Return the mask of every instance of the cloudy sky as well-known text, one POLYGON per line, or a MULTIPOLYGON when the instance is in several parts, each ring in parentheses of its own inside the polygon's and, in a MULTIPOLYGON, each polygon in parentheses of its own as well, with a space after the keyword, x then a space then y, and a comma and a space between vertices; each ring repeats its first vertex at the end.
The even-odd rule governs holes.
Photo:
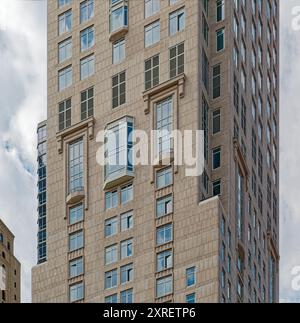
MULTIPOLYGON (((22 264, 22 300, 29 303, 31 299, 31 268, 36 262, 36 193, 36 136, 35 131, 37 123, 46 118, 46 0, 0 0, 1 7, 0 16, 0 196, 0 216, 16 235, 16 242, 15 246, 16 254, 22 264)), ((300 152, 299 145, 300 129, 298 125, 300 118, 300 18, 298 31, 296 20, 293 21, 293 10, 300 12, 300 0, 280 0, 281 4, 281 141, 280 149, 281 155, 281 234, 281 301, 300 302, 300 291, 296 292, 292 288, 292 269, 300 264, 300 211, 299 184, 297 179, 300 179, 300 152)))

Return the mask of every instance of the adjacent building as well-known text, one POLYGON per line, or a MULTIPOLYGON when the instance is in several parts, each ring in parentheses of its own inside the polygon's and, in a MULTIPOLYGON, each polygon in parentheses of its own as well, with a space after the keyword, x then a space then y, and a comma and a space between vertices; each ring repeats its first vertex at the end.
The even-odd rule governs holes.
POLYGON ((170 302, 278 302, 279 254, 278 250, 279 218, 278 210, 279 168, 279 7, 278 0, 138 0, 112 0, 94 1, 48 0, 48 107, 47 130, 47 212, 44 262, 33 269, 33 302, 155 302, 159 303, 170 302), (176 165, 173 156, 176 139, 170 137, 170 130, 204 131, 204 171, 201 176, 187 177, 184 165, 176 165), (134 165, 131 158, 136 154, 132 134, 136 130, 144 130, 150 136, 151 130, 160 130, 163 134, 156 139, 158 164, 148 166, 134 165), (118 160, 125 151, 126 163, 110 164, 111 159, 118 160), (102 152, 98 134, 104 130, 104 148, 102 152), (99 157, 104 157, 105 165, 99 166, 99 157))
POLYGON ((19 261, 15 258, 14 253, 14 236, 8 228, 0 218, 0 303, 20 303, 20 265, 19 261))

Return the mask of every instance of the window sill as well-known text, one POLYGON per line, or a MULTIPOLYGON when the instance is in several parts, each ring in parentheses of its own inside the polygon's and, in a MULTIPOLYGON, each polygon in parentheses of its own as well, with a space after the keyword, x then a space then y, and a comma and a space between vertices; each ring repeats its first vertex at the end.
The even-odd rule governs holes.
POLYGON ((66 204, 69 205, 73 205, 78 203, 84 199, 85 198, 85 194, 84 190, 80 190, 73 192, 68 195, 66 199, 66 204))
POLYGON ((109 41, 112 42, 114 42, 119 39, 123 37, 127 34, 129 29, 128 26, 123 26, 119 28, 111 33, 110 33, 109 37, 109 41))
POLYGON ((104 183, 104 190, 109 190, 115 187, 123 184, 133 179, 134 178, 134 174, 132 171, 124 170, 123 172, 114 177, 106 179, 104 183))

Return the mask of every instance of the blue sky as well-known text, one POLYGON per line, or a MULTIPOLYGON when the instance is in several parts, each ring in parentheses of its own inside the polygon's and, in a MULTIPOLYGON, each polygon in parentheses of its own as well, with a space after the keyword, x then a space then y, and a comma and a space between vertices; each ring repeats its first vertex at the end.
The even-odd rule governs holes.
MULTIPOLYGON (((16 235, 15 251, 17 256, 22 263, 22 300, 29 303, 31 299, 31 267, 36 263, 36 177, 35 173, 36 159, 36 124, 46 118, 46 0, 1 0, 0 25, 0 180, 0 216, 16 235)), ((300 209, 299 188, 300 170, 298 166, 300 162, 299 138, 300 130, 298 123, 300 119, 300 30, 293 28, 296 22, 292 13, 298 5, 300 14, 300 0, 280 0, 281 10, 281 117, 280 130, 281 140, 280 147, 281 159, 280 163, 281 167, 280 175, 281 187, 280 193, 281 225, 280 238, 281 266, 280 270, 281 280, 281 302, 300 302, 300 292, 293 291, 291 286, 292 276, 291 271, 296 266, 300 266, 300 209)))

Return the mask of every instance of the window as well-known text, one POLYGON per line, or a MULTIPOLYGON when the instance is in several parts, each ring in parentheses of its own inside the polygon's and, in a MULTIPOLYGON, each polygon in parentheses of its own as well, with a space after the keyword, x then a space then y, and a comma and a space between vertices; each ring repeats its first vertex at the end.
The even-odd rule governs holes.
POLYGON ((213 182, 213 196, 217 196, 221 195, 221 180, 216 180, 218 181, 213 182))
POLYGON ((157 298, 160 298, 168 295, 173 293, 173 280, 172 276, 167 276, 169 277, 162 278, 157 280, 156 283, 156 294, 157 298))
POLYGON ((182 43, 170 48, 169 53, 169 61, 170 67, 169 65, 170 71, 170 78, 173 78, 182 73, 184 73, 184 43, 182 43))
POLYGON ((223 20, 224 20, 225 16, 225 1, 223 0, 217 0, 216 3, 216 21, 219 22, 223 20))
POLYGON ((196 274, 195 276, 196 269, 195 267, 191 267, 186 270, 186 286, 189 287, 195 285, 196 281, 196 274))
POLYGON ((117 287, 118 279, 117 269, 115 269, 111 271, 105 273, 105 289, 108 289, 112 288, 117 287))
POLYGON ((116 304, 118 301, 118 295, 116 294, 115 294, 105 297, 105 303, 112 304, 116 304))
POLYGON ((77 277, 83 274, 84 271, 83 266, 83 257, 76 259, 69 262, 69 277, 72 278, 77 277))
POLYGON ((169 269, 173 267, 173 258, 172 251, 170 250, 162 252, 158 254, 157 255, 157 272, 160 272, 169 269))
POLYGON ((61 63, 70 58, 71 58, 72 54, 72 40, 73 39, 69 38, 68 39, 58 44, 59 52, 58 56, 59 58, 59 63, 61 63))
POLYGON ((213 67, 213 99, 220 97, 221 93, 221 66, 219 65, 213 67))
POLYGON ((70 193, 83 190, 83 139, 81 138, 69 144, 69 167, 68 171, 69 179, 69 193, 70 193))
POLYGON ((82 31, 81 31, 80 35, 81 47, 81 52, 82 52, 93 47, 94 45, 94 27, 90 27, 86 29, 82 31))
POLYGON ((132 138, 133 126, 133 120, 129 117, 124 117, 126 118, 117 121, 107 129, 105 136, 105 166, 104 170, 105 172, 104 176, 106 182, 110 182, 115 180, 123 176, 127 175, 131 175, 133 172, 132 158, 133 150, 132 138))
POLYGON ((171 96, 165 100, 158 102, 156 106, 155 113, 156 124, 155 125, 155 130, 157 130, 156 141, 156 152, 160 154, 166 153, 166 154, 170 153, 171 147, 171 141, 170 134, 172 130, 173 126, 172 116, 173 110, 173 101, 171 96))
POLYGON ((70 235, 69 236, 69 251, 72 252, 79 249, 83 248, 83 231, 79 231, 70 235))
POLYGON ((112 107, 115 108, 125 103, 126 101, 126 73, 124 72, 122 72, 112 77, 112 107))
POLYGON ((186 303, 190 304, 195 303, 195 293, 191 294, 190 294, 186 296, 186 303))
POLYGON ((221 167, 221 148, 219 147, 214 149, 213 148, 212 155, 212 166, 213 170, 215 170, 221 167))
POLYGON ((161 198, 156 201, 156 215, 158 218, 169 214, 173 212, 173 206, 172 195, 169 196, 161 198))
POLYGON ((131 184, 128 185, 121 188, 121 204, 123 205, 133 200, 133 185, 131 184))
POLYGON ((83 120, 92 116, 93 116, 94 112, 94 88, 92 87, 82 92, 81 93, 81 120, 83 120))
POLYGON ((121 231, 123 232, 129 230, 133 228, 133 214, 132 212, 128 212, 121 215, 121 231))
POLYGON ((70 285, 69 292, 70 302, 76 302, 84 299, 84 283, 82 282, 71 286, 70 285))
POLYGON ((72 28, 72 12, 73 11, 69 10, 59 15, 58 20, 59 35, 64 34, 62 33, 70 32, 72 28))
POLYGON ((145 18, 147 18, 159 12, 160 10, 160 0, 145 0, 145 18))
POLYGON ((59 131, 61 131, 71 126, 71 99, 68 99, 60 103, 59 104, 58 110, 59 116, 59 131))
POLYGON ((115 64, 119 63, 125 59, 125 39, 123 38, 113 43, 113 64, 115 64))
POLYGON ((172 228, 172 224, 168 224, 157 228, 156 233, 156 241, 157 245, 162 245, 172 241, 173 237, 172 228))
POLYGON ((75 206, 70 208, 69 211, 69 224, 72 225, 76 223, 81 222, 83 219, 83 204, 81 203, 75 206))
POLYGON ((58 0, 58 6, 59 8, 69 4, 71 3, 71 0, 58 0))
POLYGON ((82 23, 91 19, 94 15, 94 0, 86 0, 80 4, 80 23, 82 23))
POLYGON ((221 116, 220 109, 213 111, 212 120, 213 118, 213 134, 216 134, 220 132, 221 128, 221 116))
POLYGON ((134 265, 130 264, 121 267, 121 284, 125 284, 129 282, 133 281, 133 266, 134 265))
POLYGON ((159 55, 157 55, 145 61, 145 90, 147 90, 159 84, 159 55))
POLYGON ((118 261, 118 245, 117 244, 110 246, 106 248, 105 249, 105 265, 108 265, 114 263, 118 261))
POLYGON ((185 13, 184 9, 181 9, 174 12, 169 15, 169 34, 172 35, 180 31, 184 30, 185 26, 185 13))
POLYGON ((216 31, 216 46, 217 52, 221 51, 222 50, 225 48, 225 29, 223 28, 216 31))
POLYGON ((133 243, 132 239, 127 239, 129 240, 123 241, 121 243, 121 259, 127 258, 132 256, 133 254, 133 243))
POLYGON ((114 235, 117 234, 118 230, 118 218, 116 217, 109 219, 105 221, 105 237, 109 237, 114 235))
POLYGON ((94 74, 94 55, 91 55, 85 58, 81 59, 80 64, 80 79, 82 80, 94 74))
POLYGON ((105 195, 105 208, 108 209, 114 208, 117 207, 118 203, 118 191, 112 191, 110 192, 106 192, 105 195))
POLYGON ((147 26, 146 26, 144 31, 145 35, 145 47, 148 47, 160 41, 160 21, 158 20, 147 26))
POLYGON ((122 304, 129 303, 133 303, 133 289, 129 289, 129 290, 122 291, 120 295, 120 301, 122 304))
POLYGON ((70 66, 67 67, 59 71, 58 74, 59 79, 58 81, 59 91, 62 91, 67 88, 71 86, 72 84, 72 67, 70 66))
POLYGON ((168 186, 173 184, 173 176, 172 167, 169 167, 167 168, 156 172, 156 187, 157 189, 161 189, 168 186))
POLYGON ((117 30, 124 27, 128 27, 128 8, 127 6, 123 6, 112 11, 110 15, 110 32, 112 33, 117 30))

